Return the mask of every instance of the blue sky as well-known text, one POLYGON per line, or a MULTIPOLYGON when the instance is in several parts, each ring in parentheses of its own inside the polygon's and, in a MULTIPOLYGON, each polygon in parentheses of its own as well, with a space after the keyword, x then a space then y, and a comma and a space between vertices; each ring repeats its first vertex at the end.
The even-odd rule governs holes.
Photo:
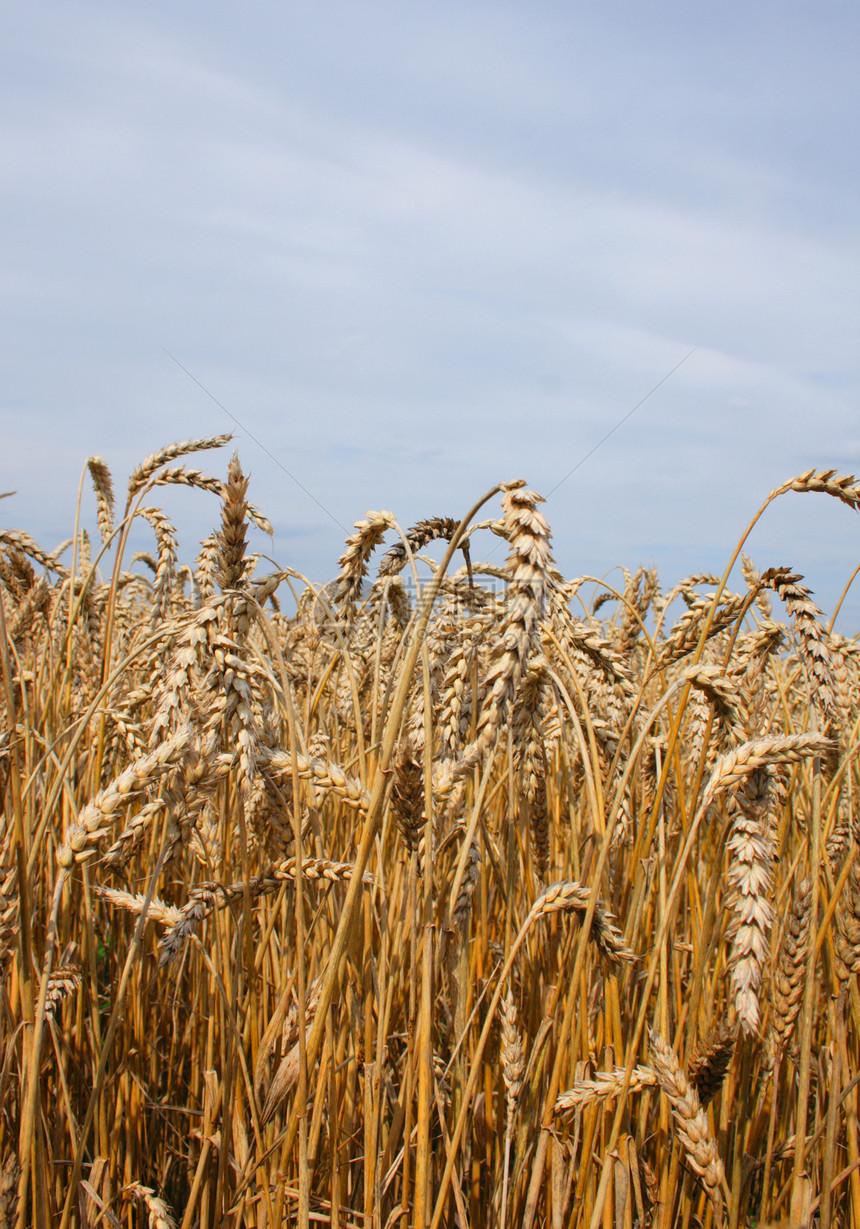
MULTIPOLYGON (((3 520, 51 546, 71 533, 79 474, 88 454, 104 454, 119 485, 138 459, 169 441, 226 431, 235 424, 164 352, 174 355, 270 452, 236 429, 254 500, 276 525, 272 554, 320 581, 332 576, 345 531, 368 508, 390 507, 404 525, 430 515, 459 515, 494 482, 520 476, 545 493, 558 563, 569 576, 656 563, 667 587, 689 571, 721 570, 745 524, 772 486, 809 467, 860 468, 858 214, 858 3, 541 2, 181 3, 36 3, 6 8, 0 62, 0 363, 4 452, 0 465, 3 520), (558 482, 692 349, 696 351, 565 483, 558 482), (277 464, 320 500, 325 513, 277 464)), ((828 611, 860 558, 860 526, 849 510, 824 497, 788 496, 769 513, 750 544, 757 564, 790 564, 803 573, 828 611)), ((217 520, 217 501, 200 492, 174 491, 165 502, 181 528, 186 557, 217 520)), ((840 626, 852 634, 860 622, 860 597, 850 596, 840 626)), ((198 464, 223 476, 228 455, 206 454, 198 464)))

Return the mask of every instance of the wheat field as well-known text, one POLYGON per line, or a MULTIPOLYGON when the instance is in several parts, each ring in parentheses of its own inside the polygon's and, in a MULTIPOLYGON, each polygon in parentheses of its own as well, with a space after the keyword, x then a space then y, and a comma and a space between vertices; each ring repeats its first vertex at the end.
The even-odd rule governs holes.
POLYGON ((769 493, 721 575, 691 575, 664 592, 655 571, 624 572, 623 589, 558 573, 540 497, 519 481, 499 484, 468 511, 402 528, 390 511, 367 512, 346 542, 335 581, 322 587, 249 551, 249 528, 268 529, 235 455, 223 481, 191 467, 186 458, 228 444, 222 436, 171 445, 133 471, 122 504, 105 461, 90 457, 71 540, 47 551, 22 530, 0 530, 0 1227, 101 1226, 533 1227, 860 1226, 859 1087, 860 866, 856 862, 860 642, 836 636, 798 573, 777 559, 761 569, 744 553, 747 535, 772 502, 793 492, 860 505, 854 477, 810 470, 769 493), (157 488, 178 484, 206 491, 217 527, 187 566, 157 488), (155 543, 151 553, 130 554, 142 520, 155 543))

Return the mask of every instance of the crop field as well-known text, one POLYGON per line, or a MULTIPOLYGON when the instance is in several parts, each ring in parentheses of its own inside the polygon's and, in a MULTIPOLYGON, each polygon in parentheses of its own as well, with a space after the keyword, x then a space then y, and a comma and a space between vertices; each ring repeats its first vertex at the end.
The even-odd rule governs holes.
MULTIPOLYGON (((235 455, 218 479, 190 466, 225 436, 172 445, 142 461, 121 491, 101 457, 89 459, 72 539, 55 550, 17 529, 0 532, 0 1228, 296 1226, 599 1229, 860 1225, 860 995, 860 864, 857 860, 860 642, 836 636, 798 571, 727 542, 725 575, 692 575, 664 589, 653 570, 624 572, 621 588, 558 573, 540 497, 521 482, 502 483, 471 508, 402 528, 390 511, 366 512, 322 587, 251 552, 249 531, 268 527, 235 455), (199 546, 179 543, 158 492, 177 483, 211 504, 214 533, 199 546), (143 525, 154 544, 150 554, 131 551, 143 525)), ((860 490, 853 477, 809 470, 767 495, 753 522, 778 498, 837 499, 856 516, 860 490)))

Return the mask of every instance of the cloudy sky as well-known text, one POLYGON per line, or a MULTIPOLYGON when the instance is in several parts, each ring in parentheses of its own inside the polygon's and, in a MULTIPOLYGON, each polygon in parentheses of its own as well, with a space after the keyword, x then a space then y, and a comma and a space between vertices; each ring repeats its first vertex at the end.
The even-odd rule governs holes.
MULTIPOLYGON (((809 467, 860 468, 858 213, 860 4, 854 1, 491 0, 324 0, 220 5, 37 0, 5 9, 0 57, 0 407, 4 444, 0 461, 3 524, 26 529, 49 548, 71 533, 80 472, 89 454, 103 454, 119 484, 142 456, 171 441, 234 429, 255 500, 276 525, 272 554, 320 581, 332 575, 345 531, 368 508, 390 507, 405 525, 428 515, 460 515, 494 482, 521 476, 546 495, 558 563, 569 576, 656 563, 667 586, 690 571, 721 570, 748 520, 771 488, 809 467), (590 457, 588 453, 674 368, 678 368, 590 457)), ((769 511, 750 543, 757 564, 793 564, 829 612, 860 557, 860 524, 850 510, 824 497, 790 495, 769 511)), ((165 502, 181 527, 187 558, 218 517, 214 497, 180 489, 165 502)), ((843 631, 860 627, 860 584, 844 605, 843 631)), ((198 464, 223 477, 229 455, 208 453, 198 464)))

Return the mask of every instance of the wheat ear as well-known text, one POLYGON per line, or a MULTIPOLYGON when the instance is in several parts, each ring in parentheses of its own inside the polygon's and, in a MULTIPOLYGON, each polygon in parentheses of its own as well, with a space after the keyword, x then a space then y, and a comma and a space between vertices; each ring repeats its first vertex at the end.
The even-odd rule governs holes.
MULTIPOLYGON (((537 898, 524 924, 524 930, 540 918, 556 912, 576 912, 582 915, 586 914, 592 890, 574 881, 553 883, 537 898)), ((636 955, 624 945, 623 937, 612 921, 612 916, 603 903, 598 900, 594 914, 590 936, 604 957, 611 963, 633 962, 637 959, 636 955)))
POLYGON ((856 858, 848 873, 848 879, 843 891, 837 916, 837 925, 835 929, 836 965, 837 973, 841 981, 845 981, 853 973, 860 971, 860 872, 856 858))
POLYGON ((728 961, 741 1028, 748 1034, 756 1033, 760 1022, 759 991, 770 952, 769 935, 773 920, 773 911, 769 901, 773 858, 770 835, 771 781, 767 770, 759 769, 747 776, 733 801, 734 816, 727 846, 728 857, 729 907, 732 917, 728 933, 732 945, 728 961))
MULTIPOLYGON (((572 1088, 560 1094, 556 1100, 553 1112, 557 1115, 565 1115, 592 1103, 616 1100, 625 1084, 626 1074, 625 1068, 614 1068, 610 1071, 597 1072, 592 1079, 578 1081, 572 1088)), ((633 1069, 627 1088, 627 1093, 635 1093, 643 1088, 657 1086, 659 1082, 654 1071, 648 1067, 637 1066, 633 1069)))
POLYGON ((123 1191, 124 1195, 135 1195, 142 1201, 147 1212, 149 1229, 176 1229, 176 1224, 165 1201, 155 1194, 154 1189, 135 1182, 125 1187, 123 1191))
POLYGON ((826 493, 855 509, 860 508, 860 487, 856 486, 856 478, 852 475, 835 476, 838 472, 834 469, 818 471, 810 469, 783 484, 772 492, 768 500, 790 491, 801 493, 826 493))
POLYGON ((111 475, 108 467, 101 456, 93 456, 88 459, 87 464, 94 486, 97 502, 97 520, 99 530, 103 543, 107 543, 113 531, 114 494, 111 475))
POLYGON ((763 574, 762 581, 778 594, 793 619, 799 654, 808 680, 811 702, 819 707, 829 721, 838 724, 837 685, 833 671, 833 658, 828 635, 823 625, 822 612, 811 597, 811 591, 800 583, 804 577, 785 568, 771 568, 763 574))
POLYGON ((394 514, 387 510, 367 512, 365 518, 354 523, 356 532, 347 538, 344 551, 339 560, 340 571, 336 586, 335 603, 348 619, 354 614, 356 604, 360 598, 363 582, 367 572, 368 562, 375 548, 382 540, 386 531, 395 524, 394 514))
POLYGON ((810 916, 812 889, 810 879, 804 879, 796 888, 784 930, 778 959, 773 978, 773 1011, 771 1022, 775 1050, 778 1054, 785 1050, 792 1035, 802 1002, 810 925, 810 916))
POLYGON ((149 783, 181 762, 189 743, 189 730, 184 726, 151 753, 139 758, 122 772, 89 803, 80 812, 77 819, 69 825, 64 842, 57 851, 57 861, 62 868, 69 869, 75 860, 82 861, 94 854, 98 843, 108 831, 118 812, 140 795, 149 783))
POLYGON ((673 1047, 654 1030, 649 1033, 649 1046, 652 1065, 661 1087, 670 1102, 674 1123, 690 1166, 700 1179, 713 1206, 715 1219, 722 1222, 723 1206, 722 1189, 725 1185, 725 1175, 722 1161, 719 1155, 697 1092, 688 1082, 673 1047))
POLYGON ((214 437, 195 439, 174 443, 149 456, 135 468, 130 477, 128 489, 128 500, 129 504, 143 489, 161 467, 189 453, 220 448, 233 438, 229 432, 214 437))
POLYGON ((219 554, 216 576, 221 587, 224 591, 240 588, 249 565, 246 559, 247 503, 246 499, 248 480, 243 473, 237 453, 230 460, 227 483, 224 488, 223 497, 221 530, 216 535, 219 547, 219 554))
MULTIPOLYGON (((296 858, 290 857, 270 867, 265 873, 226 886, 212 881, 201 884, 191 890, 188 901, 179 911, 179 918, 162 937, 159 964, 163 966, 172 962, 187 939, 196 932, 201 922, 215 910, 225 907, 248 894, 253 901, 277 891, 284 882, 294 883, 298 876, 296 858)), ((353 864, 336 862, 325 859, 303 858, 300 874, 304 880, 327 884, 344 881, 350 877, 354 869, 353 864)), ((361 878, 368 887, 374 884, 374 876, 366 871, 361 878)))
POLYGON ((688 1064, 688 1074, 690 1082, 696 1087, 703 1109, 711 1102, 720 1090, 735 1052, 738 1032, 725 1021, 721 1021, 711 1031, 694 1053, 688 1064))
POLYGON ((382 577, 395 575, 403 569, 408 559, 408 549, 415 553, 433 541, 441 539, 450 542, 459 525, 459 521, 451 518, 435 517, 417 523, 408 529, 405 535, 406 542, 401 541, 387 551, 380 564, 378 575, 382 577))
POLYGON ((702 807, 706 811, 719 794, 740 783, 748 776, 770 764, 785 764, 798 763, 808 758, 822 755, 833 748, 833 742, 818 732, 772 736, 749 741, 718 759, 703 796, 702 807))

